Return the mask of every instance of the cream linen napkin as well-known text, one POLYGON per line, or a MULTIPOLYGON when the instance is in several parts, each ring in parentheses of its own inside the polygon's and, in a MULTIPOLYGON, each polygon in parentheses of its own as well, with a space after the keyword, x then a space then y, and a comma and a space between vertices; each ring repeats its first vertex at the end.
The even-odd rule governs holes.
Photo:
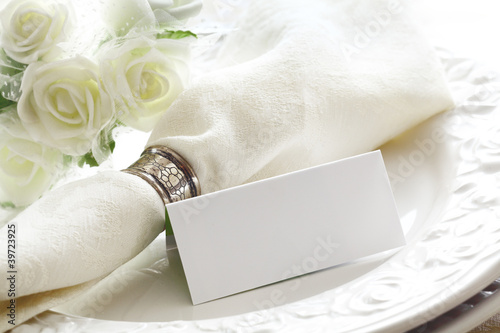
POLYGON ((209 192, 350 156, 371 150, 436 113, 449 108, 453 105, 441 67, 433 51, 416 30, 407 14, 409 9, 398 1, 293 1, 266 0, 255 2, 235 32, 227 40, 220 59, 223 69, 206 75, 188 89, 168 111, 151 135, 149 145, 161 144, 172 148, 185 157, 196 171, 204 192, 209 192))
MULTIPOLYGON (((245 16, 225 42, 217 62, 217 69, 203 76, 182 94, 161 120, 152 134, 148 144, 165 144, 185 157, 197 173, 204 193, 260 179, 371 150, 429 117, 453 106, 440 65, 433 52, 412 25, 406 7, 397 1, 319 1, 253 0, 245 16)), ((137 177, 119 172, 105 172, 94 177, 59 188, 48 194, 14 219, 17 235, 17 269, 16 292, 24 306, 18 310, 17 323, 70 298, 136 255, 160 233, 163 227, 164 208, 158 195, 148 184, 137 177)), ((8 282, 4 278, 0 284, 1 316, 6 319, 8 282)), ((1 268, 7 267, 6 250, 0 252, 1 268)), ((0 233, 0 244, 6 244, 7 231, 4 227, 0 233)), ((4 319, 0 323, 2 329, 10 328, 4 319)))

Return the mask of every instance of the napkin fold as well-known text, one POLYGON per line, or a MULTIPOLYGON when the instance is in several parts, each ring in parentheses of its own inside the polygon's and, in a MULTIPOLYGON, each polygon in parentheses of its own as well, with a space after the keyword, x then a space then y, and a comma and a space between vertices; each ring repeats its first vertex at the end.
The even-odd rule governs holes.
MULTIPOLYGON (((151 134, 149 145, 163 144, 181 154, 192 166, 200 181, 202 192, 206 193, 311 166, 371 150, 433 115, 453 106, 441 66, 432 49, 412 25, 407 8, 399 1, 313 1, 258 0, 252 2, 246 15, 224 42, 214 70, 203 75, 186 90, 169 109, 151 134)), ((139 253, 161 232, 164 222, 164 207, 158 194, 139 177, 111 170, 78 182, 68 184, 49 193, 11 221, 16 227, 17 256, 16 267, 16 297, 21 297, 23 309, 18 312, 17 323, 70 298, 97 279, 101 278, 139 253)), ((5 318, 10 299, 8 295, 9 283, 4 278, 0 284, 0 315, 5 318)), ((0 230, 0 244, 7 244, 7 226, 0 230)), ((7 267, 7 253, 0 250, 0 266, 7 267)), ((13 328, 2 319, 0 329, 13 328)))
POLYGON ((453 106, 441 65, 433 50, 419 33, 409 17, 409 10, 402 2, 381 0, 373 1, 313 1, 253 1, 246 16, 225 43, 218 62, 219 70, 207 73, 182 94, 166 113, 154 130, 149 141, 150 145, 166 145, 186 157, 196 171, 204 192, 209 192, 320 164, 372 150, 411 127, 437 113, 453 106))

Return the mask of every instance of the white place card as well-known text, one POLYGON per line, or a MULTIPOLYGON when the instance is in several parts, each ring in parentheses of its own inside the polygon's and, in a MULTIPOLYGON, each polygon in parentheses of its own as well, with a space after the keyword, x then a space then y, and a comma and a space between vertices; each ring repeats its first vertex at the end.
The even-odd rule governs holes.
POLYGON ((380 150, 330 163, 166 205, 167 215, 171 223, 186 276, 193 304, 197 304, 245 291, 279 281, 344 263, 373 254, 405 245, 405 240, 380 150))

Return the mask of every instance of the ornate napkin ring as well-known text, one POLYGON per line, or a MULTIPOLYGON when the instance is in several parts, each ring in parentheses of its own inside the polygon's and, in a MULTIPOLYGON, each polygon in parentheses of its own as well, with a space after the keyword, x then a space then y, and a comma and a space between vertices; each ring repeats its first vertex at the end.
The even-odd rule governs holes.
POLYGON ((164 146, 151 146, 146 149, 138 160, 126 169, 121 171, 140 177, 151 185, 161 197, 165 204, 182 200, 200 195, 200 187, 199 182, 194 172, 189 164, 178 154, 174 151, 164 146))

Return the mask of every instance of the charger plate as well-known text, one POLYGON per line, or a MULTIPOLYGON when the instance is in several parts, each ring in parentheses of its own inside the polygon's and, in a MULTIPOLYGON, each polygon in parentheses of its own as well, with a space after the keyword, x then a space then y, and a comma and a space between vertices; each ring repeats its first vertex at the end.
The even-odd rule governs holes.
MULTIPOLYGON (((435 117, 381 147, 386 164, 408 243, 403 249, 383 253, 350 263, 199 305, 192 305, 177 249, 165 250, 165 238, 162 234, 143 252, 76 300, 40 315, 17 327, 14 332, 30 328, 34 330, 113 332, 119 331, 150 332, 302 332, 306 331, 329 332, 403 332, 408 330, 425 331, 425 323, 464 303, 500 276, 500 118, 500 79, 497 74, 482 68, 470 60, 458 59, 441 52, 456 103, 456 108, 435 117)), ((470 329, 484 319, 482 315, 469 316, 466 325, 454 324, 455 328, 470 329)))

